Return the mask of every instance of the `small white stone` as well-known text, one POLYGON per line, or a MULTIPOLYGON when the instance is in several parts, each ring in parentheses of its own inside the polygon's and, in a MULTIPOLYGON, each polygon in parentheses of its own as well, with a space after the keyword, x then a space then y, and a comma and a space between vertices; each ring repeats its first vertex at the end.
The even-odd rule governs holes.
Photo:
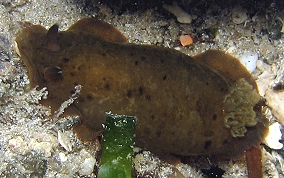
POLYGON ((281 126, 278 122, 276 122, 269 126, 269 129, 268 134, 265 138, 264 143, 268 146, 273 149, 281 149, 283 148, 283 144, 278 141, 281 140, 282 136, 282 134, 280 130, 281 126))
POLYGON ((59 130, 58 131, 58 141, 60 144, 65 150, 70 152, 71 150, 72 152, 72 145, 69 138, 66 134, 59 130))
POLYGON ((80 157, 83 159, 91 157, 91 155, 86 149, 82 149, 80 152, 80 157))
POLYGON ((59 158, 61 162, 63 162, 67 161, 67 157, 64 153, 60 152, 59 154, 59 158))
POLYGON ((81 165, 81 169, 79 170, 80 174, 87 175, 89 175, 93 172, 96 161, 95 158, 91 157, 90 158, 86 158, 82 164, 81 165))

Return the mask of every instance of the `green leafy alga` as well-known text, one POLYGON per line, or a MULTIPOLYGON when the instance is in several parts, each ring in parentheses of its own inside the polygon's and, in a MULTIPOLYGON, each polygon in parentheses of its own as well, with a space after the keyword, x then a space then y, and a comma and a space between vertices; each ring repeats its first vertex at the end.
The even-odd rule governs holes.
POLYGON ((106 121, 104 126, 104 130, 102 144, 102 150, 101 165, 98 174, 98 178, 131 178, 133 149, 135 133, 136 117, 132 116, 116 115, 109 113, 107 113, 106 117, 106 121))

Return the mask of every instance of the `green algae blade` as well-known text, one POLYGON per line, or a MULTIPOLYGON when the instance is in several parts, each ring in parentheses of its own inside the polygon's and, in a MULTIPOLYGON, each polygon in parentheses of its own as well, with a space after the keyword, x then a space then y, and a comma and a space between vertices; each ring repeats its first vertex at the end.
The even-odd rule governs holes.
POLYGON ((102 145, 102 152, 101 163, 98 174, 98 178, 131 178, 132 172, 132 163, 133 149, 135 133, 136 117, 132 116, 116 115, 109 113, 107 113, 103 136, 102 145))

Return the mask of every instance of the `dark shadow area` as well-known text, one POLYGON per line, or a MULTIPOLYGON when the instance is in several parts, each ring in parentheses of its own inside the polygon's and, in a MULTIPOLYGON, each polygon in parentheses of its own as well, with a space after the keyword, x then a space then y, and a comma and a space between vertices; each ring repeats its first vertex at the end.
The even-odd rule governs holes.
MULTIPOLYGON (((187 12, 193 12, 198 15, 206 14, 209 8, 218 7, 222 9, 234 7, 235 5, 239 5, 251 12, 259 11, 257 12, 261 13, 266 13, 264 12, 270 9, 274 9, 276 11, 281 11, 284 6, 284 1, 270 0, 241 0, 237 1, 233 0, 176 0, 180 7, 181 7, 187 12)), ((160 11, 163 9, 162 6, 164 3, 169 5, 175 1, 173 0, 117 0, 74 0, 74 3, 77 4, 78 8, 82 8, 86 13, 91 14, 96 12, 99 10, 97 5, 104 5, 110 8, 119 15, 125 13, 134 13, 138 11, 144 11, 148 9, 155 8, 156 11, 160 11)))

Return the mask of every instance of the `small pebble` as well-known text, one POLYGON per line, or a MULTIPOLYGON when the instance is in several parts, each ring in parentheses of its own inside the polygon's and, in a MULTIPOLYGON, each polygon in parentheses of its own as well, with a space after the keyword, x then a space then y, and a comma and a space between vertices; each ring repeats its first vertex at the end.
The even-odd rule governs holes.
POLYGON ((79 170, 80 174, 87 175, 89 175, 93 172, 96 161, 93 157, 89 157, 91 158, 86 158, 82 164, 81 165, 81 169, 79 170))
POLYGON ((67 157, 64 153, 60 152, 59 154, 59 158, 61 162, 63 162, 67 161, 67 157))

